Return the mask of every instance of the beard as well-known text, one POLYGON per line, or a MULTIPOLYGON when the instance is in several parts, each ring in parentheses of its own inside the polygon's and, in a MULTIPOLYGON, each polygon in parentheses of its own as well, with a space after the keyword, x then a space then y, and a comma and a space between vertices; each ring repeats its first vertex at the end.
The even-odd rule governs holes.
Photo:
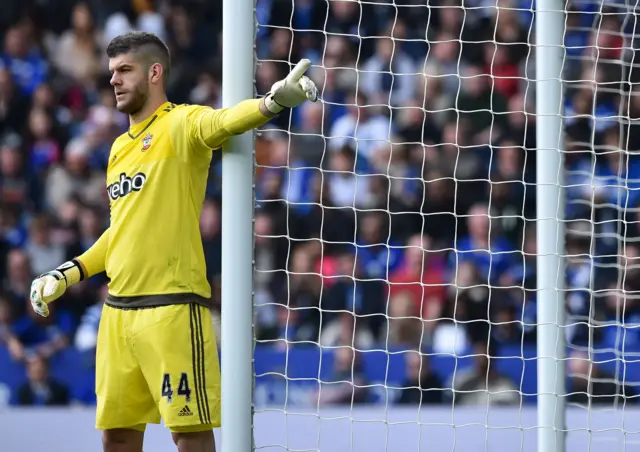
POLYGON ((143 81, 134 88, 134 90, 125 94, 125 99, 121 101, 116 100, 116 108, 121 112, 129 115, 133 115, 140 111, 143 108, 147 101, 148 95, 148 81, 143 81))

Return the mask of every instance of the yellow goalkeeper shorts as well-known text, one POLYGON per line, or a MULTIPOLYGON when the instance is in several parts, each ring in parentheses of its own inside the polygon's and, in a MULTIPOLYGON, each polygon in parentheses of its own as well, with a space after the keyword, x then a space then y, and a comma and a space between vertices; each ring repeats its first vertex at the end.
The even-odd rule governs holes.
POLYGON ((102 430, 121 428, 134 428, 142 431, 147 423, 159 424, 162 418, 165 425, 173 431, 203 431, 220 426, 220 372, 216 342, 210 311, 199 304, 182 304, 140 309, 121 309, 104 304, 98 335, 96 359, 96 389, 97 401, 96 428, 102 430))

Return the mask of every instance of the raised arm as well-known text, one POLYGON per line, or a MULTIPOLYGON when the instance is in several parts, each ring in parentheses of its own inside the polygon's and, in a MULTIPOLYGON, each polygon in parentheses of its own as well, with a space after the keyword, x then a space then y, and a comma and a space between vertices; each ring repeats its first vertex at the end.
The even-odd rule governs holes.
POLYGON ((301 60, 286 78, 275 83, 268 94, 262 99, 245 100, 232 107, 218 110, 202 107, 195 111, 195 117, 189 121, 192 136, 195 136, 199 143, 214 149, 218 148, 230 137, 261 126, 280 113, 286 108, 293 108, 308 100, 314 102, 318 99, 317 86, 304 74, 311 64, 310 60, 301 60))
POLYGON ((200 143, 211 149, 219 148, 230 137, 253 129, 259 127, 267 122, 276 115, 267 110, 263 100, 253 99, 243 101, 232 107, 221 109, 202 108, 196 113, 197 115, 191 123, 192 135, 196 137, 200 143))

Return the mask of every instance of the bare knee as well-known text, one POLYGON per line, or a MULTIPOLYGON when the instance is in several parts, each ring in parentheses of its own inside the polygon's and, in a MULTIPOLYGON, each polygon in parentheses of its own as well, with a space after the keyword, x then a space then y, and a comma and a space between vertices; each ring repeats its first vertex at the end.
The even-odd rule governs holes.
POLYGON ((215 452, 215 444, 213 432, 211 429, 206 431, 198 432, 172 432, 172 435, 174 442, 178 448, 178 452, 215 452))
POLYGON ((144 432, 132 429, 112 429, 103 431, 103 452, 142 452, 144 432))

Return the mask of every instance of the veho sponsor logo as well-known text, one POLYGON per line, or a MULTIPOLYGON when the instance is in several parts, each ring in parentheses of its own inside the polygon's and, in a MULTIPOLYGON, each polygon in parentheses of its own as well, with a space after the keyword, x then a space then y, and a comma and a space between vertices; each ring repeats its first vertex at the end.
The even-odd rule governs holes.
POLYGON ((144 173, 140 172, 131 177, 127 176, 125 173, 121 173, 119 179, 115 182, 107 186, 107 189, 110 199, 115 200, 123 197, 131 193, 140 191, 143 187, 146 181, 147 176, 144 173))

